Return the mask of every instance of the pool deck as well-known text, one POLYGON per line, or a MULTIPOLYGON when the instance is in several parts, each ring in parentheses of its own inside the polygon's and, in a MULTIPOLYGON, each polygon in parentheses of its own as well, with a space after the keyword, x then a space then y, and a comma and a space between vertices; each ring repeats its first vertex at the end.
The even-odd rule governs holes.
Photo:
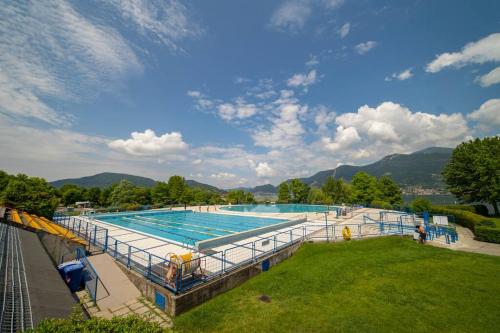
MULTIPOLYGON (((319 229, 323 228, 325 224, 325 213, 270 213, 238 212, 222 210, 219 206, 194 206, 185 208, 195 212, 212 213, 228 215, 279 218, 292 220, 304 218, 307 218, 307 222, 303 222, 292 226, 264 233, 257 236, 247 238, 235 242, 214 247, 207 251, 214 253, 223 251, 236 245, 243 245, 252 242, 268 238, 281 233, 290 231, 292 229, 303 226, 308 226, 310 230, 319 229)), ((108 235, 120 241, 149 252, 161 258, 167 257, 169 253, 181 254, 189 252, 198 252, 191 248, 187 247, 169 240, 103 222, 94 218, 90 221, 97 225, 108 229, 108 235)), ((374 210, 360 209, 351 214, 337 218, 335 212, 330 212, 327 216, 329 224, 361 224, 363 220, 362 216, 364 212, 378 213, 378 210, 374 210)), ((179 211, 184 210, 184 208, 174 208, 173 210, 179 211)), ((206 251, 202 251, 201 255, 206 251)))

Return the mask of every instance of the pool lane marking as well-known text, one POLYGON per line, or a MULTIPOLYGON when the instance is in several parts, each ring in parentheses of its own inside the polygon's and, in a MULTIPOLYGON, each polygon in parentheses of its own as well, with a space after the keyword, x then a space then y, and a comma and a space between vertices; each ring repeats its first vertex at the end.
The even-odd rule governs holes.
MULTIPOLYGON (((222 236, 223 235, 214 234, 206 232, 199 231, 191 229, 177 227, 171 226, 165 226, 164 224, 158 223, 153 222, 149 221, 135 219, 133 218, 123 217, 123 219, 130 220, 134 221, 135 223, 140 222, 142 222, 152 224, 157 226, 161 226, 175 229, 193 232, 201 234, 203 234, 216 237, 222 236)), ((191 238, 193 238, 188 236, 183 236, 181 237, 191 238)), ((155 228, 156 229, 162 231, 164 231, 163 230, 155 228)))
POLYGON ((211 229, 230 233, 234 233, 238 232, 238 231, 226 229, 222 229, 218 228, 205 226, 197 224, 184 223, 178 222, 169 221, 160 219, 147 217, 141 216, 137 216, 137 218, 152 220, 158 221, 161 222, 177 224, 190 226, 201 227, 207 229, 211 229))
MULTIPOLYGON (((152 229, 164 233, 175 235, 181 237, 185 239, 188 238, 195 241, 200 241, 204 239, 202 239, 190 236, 189 237, 181 234, 170 231, 163 230, 161 229, 146 225, 141 225, 144 227, 148 229, 152 229)), ((123 217, 123 219, 133 220, 132 221, 132 223, 140 224, 139 222, 148 224, 152 224, 156 226, 160 224, 151 222, 148 221, 138 220, 131 218, 127 217, 123 217)), ((134 229, 135 233, 140 233, 138 234, 144 233, 148 233, 148 231, 142 231, 134 229)), ((160 236, 156 235, 156 237, 163 237, 165 236, 160 236)), ((156 238, 154 234, 152 238, 156 238)), ((175 241, 178 242, 180 241, 175 241)))

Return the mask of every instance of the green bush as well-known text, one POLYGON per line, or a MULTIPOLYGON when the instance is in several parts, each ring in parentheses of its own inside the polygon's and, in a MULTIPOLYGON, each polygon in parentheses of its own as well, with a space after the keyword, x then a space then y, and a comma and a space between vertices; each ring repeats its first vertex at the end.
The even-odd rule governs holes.
POLYGON ((500 245, 500 229, 496 228, 493 228, 485 226, 476 226, 474 233, 477 239, 481 241, 489 242, 494 243, 499 243, 500 245))
POLYGON ((476 213, 481 215, 484 216, 489 216, 489 212, 487 207, 485 205, 479 204, 473 205, 474 208, 476 213))
POLYGON ((494 219, 479 215, 468 210, 454 209, 446 208, 446 206, 433 206, 430 211, 431 213, 438 214, 453 215, 455 218, 455 223, 468 228, 473 231, 474 234, 478 240, 495 243, 500 243, 500 224, 495 223, 494 219))
POLYGON ((386 209, 389 210, 393 208, 391 204, 387 202, 380 200, 373 200, 371 203, 371 207, 376 208, 386 209))
POLYGON ((486 206, 481 204, 477 204, 475 205, 443 205, 433 206, 436 207, 449 209, 458 210, 462 210, 467 211, 478 214, 484 216, 488 216, 489 214, 488 210, 486 206))
POLYGON ((86 320, 83 316, 81 309, 75 308, 71 316, 67 319, 51 318, 42 320, 35 329, 26 331, 27 332, 47 333, 60 332, 81 332, 104 333, 110 332, 119 333, 138 332, 156 333, 167 332, 157 323, 140 318, 139 316, 115 317, 111 319, 93 318, 86 320))
POLYGON ((410 207, 413 212, 420 213, 426 211, 430 211, 432 205, 430 200, 429 200, 425 198, 417 198, 410 203, 410 207))

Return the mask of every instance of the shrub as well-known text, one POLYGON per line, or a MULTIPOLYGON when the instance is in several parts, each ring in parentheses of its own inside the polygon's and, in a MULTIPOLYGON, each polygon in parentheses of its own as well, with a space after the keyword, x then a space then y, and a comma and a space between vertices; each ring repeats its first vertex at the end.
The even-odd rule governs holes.
POLYGON ((140 332, 158 333, 166 331, 157 323, 140 318, 139 316, 115 317, 111 319, 93 318, 86 321, 80 309, 75 308, 71 316, 66 319, 50 318, 42 320, 34 330, 28 330, 27 332, 47 333, 58 332, 87 332, 98 333, 113 332, 117 333, 140 332))
POLYGON ((377 208, 386 209, 388 210, 393 208, 391 204, 387 202, 380 200, 373 200, 371 203, 371 207, 377 208))
POLYGON ((489 216, 489 212, 487 207, 485 205, 481 204, 477 204, 472 206, 475 208, 476 213, 481 215, 484 216, 489 216))
POLYGON ((410 207, 414 212, 418 213, 426 211, 430 211, 432 205, 430 200, 423 198, 417 198, 411 202, 410 207))
POLYGON ((485 226, 476 226, 474 233, 477 239, 481 241, 489 242, 494 243, 500 243, 500 229, 496 228, 493 228, 485 226))

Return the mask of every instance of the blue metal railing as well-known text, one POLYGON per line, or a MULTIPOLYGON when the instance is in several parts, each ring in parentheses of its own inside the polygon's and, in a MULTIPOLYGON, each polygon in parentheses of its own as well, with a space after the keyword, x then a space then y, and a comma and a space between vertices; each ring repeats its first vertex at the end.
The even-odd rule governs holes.
MULTIPOLYGON (((174 292, 182 292, 196 285, 210 280, 246 265, 254 263, 264 257, 304 240, 316 238, 335 241, 342 237, 342 228, 347 224, 329 224, 325 217, 325 224, 308 224, 289 229, 266 237, 259 237, 254 241, 243 244, 236 244, 222 251, 197 257, 189 261, 178 263, 160 257, 108 235, 108 229, 96 225, 88 220, 77 217, 55 216, 53 220, 89 241, 93 245, 101 248, 112 256, 119 262, 150 280, 165 287, 174 292), (168 268, 174 265, 178 268, 174 281, 167 281, 168 268), (189 272, 192 265, 199 265, 201 273, 183 274, 183 272, 189 272)), ((401 212, 395 215, 398 219, 389 222, 364 215, 362 224, 349 224, 353 239, 371 236, 398 234, 413 234, 415 226, 415 215, 401 212)), ((445 236, 447 243, 455 242, 458 238, 455 231, 448 228, 429 225, 428 233, 430 238, 445 236)))
POLYGON ((97 293, 99 282, 99 277, 97 273, 92 265, 86 256, 84 250, 78 247, 76 251, 77 253, 77 259, 83 264, 85 268, 84 273, 84 278, 83 276, 85 286, 92 300, 96 305, 97 297, 97 293))

